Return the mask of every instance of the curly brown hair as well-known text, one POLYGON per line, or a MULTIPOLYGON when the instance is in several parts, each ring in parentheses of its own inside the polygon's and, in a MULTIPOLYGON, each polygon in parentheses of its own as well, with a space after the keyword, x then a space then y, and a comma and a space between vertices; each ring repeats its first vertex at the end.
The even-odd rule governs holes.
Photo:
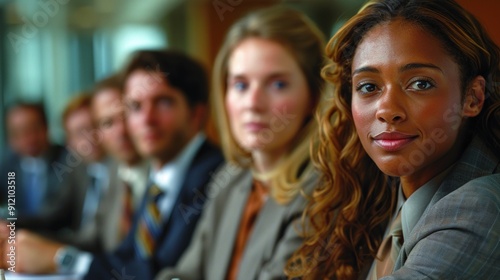
POLYGON ((326 51, 331 63, 323 69, 323 77, 334 85, 333 96, 325 111, 318 115, 320 126, 319 135, 319 146, 313 154, 313 160, 322 173, 321 183, 304 213, 304 222, 310 223, 311 231, 304 243, 289 261, 286 271, 289 277, 300 277, 304 279, 357 279, 362 268, 370 264, 375 256, 396 201, 396 179, 392 179, 380 171, 362 147, 354 125, 351 109, 351 63, 358 45, 368 31, 379 24, 397 19, 401 19, 421 27, 440 41, 460 68, 462 94, 464 98, 468 83, 475 77, 480 75, 486 79, 486 99, 481 113, 471 120, 468 132, 479 136, 495 150, 500 150, 500 51, 476 19, 452 0, 375 0, 369 2, 335 34, 328 44, 326 51))

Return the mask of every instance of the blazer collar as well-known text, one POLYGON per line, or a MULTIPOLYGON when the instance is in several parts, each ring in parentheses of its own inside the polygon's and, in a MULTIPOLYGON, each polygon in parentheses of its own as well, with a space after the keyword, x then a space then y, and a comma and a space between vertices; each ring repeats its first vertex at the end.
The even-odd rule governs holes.
MULTIPOLYGON (((242 258, 238 274, 241 278, 256 279, 259 274, 263 264, 272 258, 278 243, 283 237, 284 231, 289 227, 297 227, 296 230, 300 230, 300 224, 295 224, 296 219, 302 214, 302 211, 306 204, 304 197, 300 193, 285 205, 279 204, 271 197, 267 200, 256 219, 254 227, 247 243, 252 245, 245 250, 242 258)), ((306 195, 311 195, 318 182, 318 174, 315 172, 311 172, 301 186, 306 195)))
POLYGON ((449 173, 443 181, 430 203, 432 205, 451 192, 468 182, 476 178, 492 174, 498 171, 499 167, 499 159, 495 155, 485 144, 479 137, 474 137, 470 144, 467 147, 453 169, 449 173))
MULTIPOLYGON (((163 221, 162 232, 158 244, 162 244, 163 240, 169 236, 168 232, 173 220, 179 221, 178 220, 183 218, 175 208, 181 203, 185 203, 188 205, 194 204, 194 198, 199 192, 203 195, 210 179, 216 167, 222 163, 223 159, 222 155, 218 149, 213 146, 205 139, 202 144, 197 149, 194 156, 189 165, 184 175, 184 179, 174 203, 174 208, 171 213, 169 218, 165 221, 163 221)), ((145 207, 146 200, 144 196, 142 203, 141 210, 145 207)))
POLYGON ((277 204, 275 200, 270 196, 263 206, 257 218, 253 229, 246 244, 251 244, 251 247, 246 248, 242 257, 238 274, 240 276, 244 275, 250 279, 255 279, 258 274, 264 260, 271 258, 274 248, 269 245, 273 244, 276 245, 276 240, 282 227, 284 222, 288 224, 288 221, 284 221, 289 209, 285 206, 277 204))
MULTIPOLYGON (((470 144, 469 144, 456 164, 453 168, 447 175, 441 184, 424 212, 421 216, 425 216, 430 207, 435 204, 441 199, 452 192, 456 190, 468 182, 476 178, 493 174, 499 172, 500 166, 500 160, 484 143, 479 137, 474 137, 470 144)), ((409 253, 407 250, 408 242, 405 242, 402 247, 394 268, 396 270, 402 267, 409 253)))
POLYGON ((221 245, 216 247, 214 256, 218 256, 220 265, 214 268, 214 279, 225 279, 229 264, 231 260, 235 239, 239 229, 241 217, 246 204, 246 202, 250 193, 253 179, 251 172, 246 169, 241 176, 234 177, 231 182, 227 184, 230 187, 235 189, 228 198, 226 209, 231 209, 225 213, 220 227, 222 230, 217 238, 217 244, 221 245))

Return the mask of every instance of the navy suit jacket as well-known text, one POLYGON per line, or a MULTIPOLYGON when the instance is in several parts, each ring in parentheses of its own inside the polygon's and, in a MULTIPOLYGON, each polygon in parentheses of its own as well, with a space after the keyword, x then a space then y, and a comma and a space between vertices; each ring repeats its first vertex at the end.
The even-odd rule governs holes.
POLYGON ((26 200, 24 194, 23 172, 21 168, 21 156, 10 151, 0 163, 0 178, 2 183, 0 187, 0 205, 7 205, 7 177, 9 172, 15 172, 15 189, 16 193, 15 198, 15 212, 17 219, 16 226, 29 229, 41 233, 56 230, 67 227, 71 225, 71 216, 69 211, 64 210, 66 197, 62 197, 62 193, 66 194, 68 192, 62 192, 62 190, 68 187, 68 179, 70 175, 60 171, 57 166, 62 165, 71 170, 71 168, 66 166, 68 152, 64 147, 56 145, 52 145, 42 157, 47 165, 46 174, 46 182, 45 187, 46 191, 43 198, 40 211, 35 215, 23 215, 21 211, 26 208, 26 200))
POLYGON ((136 254, 134 246, 134 236, 140 215, 144 210, 146 202, 144 198, 140 208, 135 217, 131 231, 115 253, 104 255, 95 255, 90 268, 84 279, 94 280, 99 279, 139 279, 143 280, 152 279, 157 272, 163 267, 174 266, 189 244, 207 196, 205 195, 209 181, 223 161, 223 157, 219 149, 205 141, 198 151, 186 173, 183 185, 168 221, 163 225, 162 234, 156 245, 151 260, 141 260, 136 254))

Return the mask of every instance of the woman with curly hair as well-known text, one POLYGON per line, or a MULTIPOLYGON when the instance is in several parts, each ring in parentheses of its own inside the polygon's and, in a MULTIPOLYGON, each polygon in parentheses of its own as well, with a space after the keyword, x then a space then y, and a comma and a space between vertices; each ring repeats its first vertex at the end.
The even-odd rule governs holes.
POLYGON ((304 214, 313 229, 306 241, 289 262, 287 272, 289 276, 305 279, 420 279, 498 279, 500 275, 500 217, 499 213, 500 203, 500 51, 475 18, 452 0, 376 0, 368 3, 334 35, 327 47, 327 55, 332 62, 323 71, 323 77, 334 85, 334 94, 320 118, 319 148, 313 157, 322 174, 321 182, 304 214))

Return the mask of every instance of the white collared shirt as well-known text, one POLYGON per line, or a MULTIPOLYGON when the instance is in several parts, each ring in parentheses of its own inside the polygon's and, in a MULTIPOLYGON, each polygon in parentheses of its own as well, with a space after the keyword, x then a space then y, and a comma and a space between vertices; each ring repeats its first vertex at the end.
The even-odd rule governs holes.
POLYGON ((81 227, 84 227, 93 220, 94 220, 103 196, 107 191, 109 187, 109 178, 108 169, 106 165, 100 162, 94 162, 89 164, 88 164, 86 169, 88 178, 90 178, 89 185, 86 192, 82 212, 82 218, 80 224, 81 227))
MULTIPOLYGON (((33 191, 31 187, 36 187, 36 196, 38 196, 39 202, 38 200, 39 205, 37 205, 43 209, 44 200, 48 188, 47 183, 47 172, 48 168, 47 163, 42 157, 31 157, 27 156, 22 158, 20 163, 21 169, 24 174, 24 186, 29 192, 33 191)), ((37 212, 40 211, 40 208, 35 211, 37 212)))
POLYGON ((403 240, 407 239, 415 226, 420 219, 425 210, 431 201, 434 195, 444 179, 454 165, 453 165, 448 168, 442 172, 437 175, 415 191, 404 203, 401 210, 401 217, 403 236, 403 240))
MULTIPOLYGON (((427 207, 435 193, 448 173, 452 169, 453 165, 447 169, 436 176, 420 187, 407 199, 404 196, 401 184, 398 188, 398 194, 396 206, 390 221, 387 226, 383 239, 389 234, 392 223, 401 210, 401 220, 403 235, 403 240, 406 240, 427 207)), ((375 259, 372 264, 368 275, 371 275, 376 263, 375 259)))
POLYGON ((166 164, 159 170, 155 172, 152 170, 150 175, 151 181, 159 187, 165 194, 158 202, 158 206, 163 220, 165 221, 169 218, 171 213, 182 187, 189 167, 194 157, 206 138, 203 133, 198 133, 188 144, 176 158, 170 162, 166 164))
MULTIPOLYGON (((152 170, 150 174, 151 179, 160 189, 166 193, 158 202, 162 218, 165 222, 169 218, 181 189, 189 167, 197 152, 207 137, 201 132, 195 136, 174 160, 164 165, 162 168, 155 172, 152 170)), ((93 260, 93 254, 86 252, 80 252, 77 257, 75 266, 71 272, 79 275, 83 275, 87 273, 93 260)))
POLYGON ((128 184, 131 188, 133 199, 133 206, 136 210, 142 199, 145 190, 147 186, 150 165, 148 160, 143 160, 140 162, 132 166, 128 166, 124 164, 119 164, 117 172, 118 172, 118 178, 128 184))

